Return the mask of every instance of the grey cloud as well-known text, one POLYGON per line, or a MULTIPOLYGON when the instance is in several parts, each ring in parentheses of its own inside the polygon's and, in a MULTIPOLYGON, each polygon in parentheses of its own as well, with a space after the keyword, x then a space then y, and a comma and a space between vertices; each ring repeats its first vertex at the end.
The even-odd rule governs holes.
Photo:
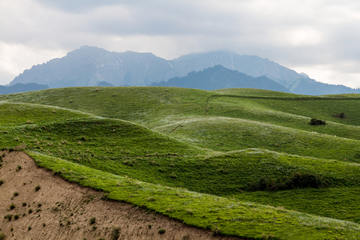
POLYGON ((114 5, 118 5, 120 1, 114 0, 75 0, 77 1, 71 0, 35 0, 38 2, 46 6, 56 9, 60 9, 64 11, 73 12, 79 12, 91 10, 101 6, 114 5))
POLYGON ((95 0, 65 1, 51 0, 27 0, 29 6, 22 12, 10 12, 5 21, 0 17, 7 24, 0 24, 0 36, 0 41, 54 49, 59 48, 69 50, 77 48, 83 45, 92 45, 112 50, 151 51, 162 57, 169 56, 170 51, 173 58, 181 54, 197 51, 208 51, 221 49, 234 51, 240 54, 258 55, 278 62, 286 66, 327 65, 332 64, 338 61, 351 62, 352 68, 339 67, 338 72, 354 71, 356 65, 360 67, 360 25, 355 14, 360 13, 360 4, 356 1, 266 1, 262 0, 246 1, 238 1, 226 0, 220 2, 215 0, 181 1, 167 1, 161 0, 147 1, 143 0, 135 1, 95 0), (322 35, 318 42, 306 44, 294 44, 289 37, 295 29, 310 28, 322 35))

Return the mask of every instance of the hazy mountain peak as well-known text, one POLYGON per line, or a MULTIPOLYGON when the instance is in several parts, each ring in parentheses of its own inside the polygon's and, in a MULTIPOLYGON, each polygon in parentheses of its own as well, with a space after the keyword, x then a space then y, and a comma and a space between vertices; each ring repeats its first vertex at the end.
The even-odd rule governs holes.
POLYGON ((222 65, 226 68, 242 72, 253 77, 265 76, 284 85, 293 81, 304 77, 296 72, 269 60, 254 56, 239 55, 231 51, 223 50, 185 55, 173 60, 166 60, 148 52, 144 53, 140 53, 129 51, 120 53, 116 52, 110 52, 100 48, 89 46, 81 46, 83 47, 70 52, 63 58, 52 60, 45 64, 34 66, 17 77, 9 84, 35 82, 39 84, 46 84, 51 87, 86 86, 95 86, 100 82, 105 81, 116 86, 123 85, 130 85, 145 86, 153 82, 157 82, 164 81, 176 76, 181 77, 185 76, 192 71, 200 71, 204 69, 218 65, 222 65))
POLYGON ((300 73, 300 75, 306 78, 310 78, 309 77, 306 73, 300 73))

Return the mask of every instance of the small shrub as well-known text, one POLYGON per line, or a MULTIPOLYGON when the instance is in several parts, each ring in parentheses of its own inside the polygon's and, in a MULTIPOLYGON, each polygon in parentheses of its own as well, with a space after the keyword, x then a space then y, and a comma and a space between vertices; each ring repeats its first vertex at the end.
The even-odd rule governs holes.
POLYGON ((345 118, 345 116, 344 112, 343 112, 339 114, 339 118, 345 118))
POLYGON ((0 180, 0 186, 4 184, 4 180, 0 180))
POLYGON ((16 197, 20 194, 18 192, 14 192, 13 196, 16 197))
POLYGON ((18 166, 17 164, 16 171, 20 171, 22 168, 19 164, 18 166))
POLYGON ((326 187, 329 185, 327 180, 318 175, 310 173, 293 173, 292 175, 286 178, 282 179, 273 179, 268 177, 264 177, 254 182, 247 183, 246 190, 251 191, 262 191, 266 190, 269 191, 284 190, 288 190, 300 188, 317 188, 317 189, 326 187))
POLYGON ((15 209, 15 204, 13 202, 9 207, 10 211, 11 210, 15 209))
POLYGON ((92 229, 94 231, 98 228, 95 226, 93 226, 92 229))
POLYGON ((14 215, 9 214, 7 215, 6 216, 5 214, 4 219, 8 219, 6 220, 11 221, 13 216, 14 215))
POLYGON ((324 120, 320 120, 315 118, 312 118, 310 122, 310 125, 326 125, 326 122, 324 120))
POLYGON ((40 204, 39 202, 37 206, 40 208, 42 206, 41 202, 40 204))
POLYGON ((90 225, 95 224, 96 223, 96 219, 97 218, 93 217, 89 220, 90 225))
POLYGON ((0 233, 0 240, 5 240, 6 239, 6 235, 4 233, 0 233))
POLYGON ((44 223, 41 225, 44 227, 47 225, 44 223))
POLYGON ((161 229, 157 232, 160 234, 164 234, 166 231, 163 229, 161 229))
POLYGON ((120 236, 120 228, 113 228, 110 239, 113 240, 118 240, 120 236))
POLYGON ((34 211, 31 209, 29 209, 28 212, 30 214, 34 211))
POLYGON ((14 220, 18 220, 19 219, 19 215, 17 214, 15 215, 14 216, 14 220))
POLYGON ((31 226, 28 226, 28 231, 30 231, 32 229, 31 226))
POLYGON ((41 189, 40 185, 39 185, 35 187, 35 190, 36 192, 40 190, 41 189))
POLYGON ((26 206, 27 204, 28 203, 24 202, 23 201, 22 206, 26 206))

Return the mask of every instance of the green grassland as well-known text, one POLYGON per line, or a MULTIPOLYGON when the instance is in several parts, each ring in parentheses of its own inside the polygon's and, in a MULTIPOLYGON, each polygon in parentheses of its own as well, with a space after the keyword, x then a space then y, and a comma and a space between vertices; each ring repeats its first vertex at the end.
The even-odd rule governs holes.
POLYGON ((259 239, 270 237, 281 239, 358 239, 360 232, 357 198, 360 192, 360 115, 356 110, 360 105, 360 97, 356 95, 341 95, 312 97, 254 89, 230 89, 211 91, 178 88, 144 87, 89 87, 53 89, 18 94, 0 95, 0 146, 9 148, 21 145, 36 161, 38 165, 52 170, 69 180, 107 192, 110 199, 129 202, 181 220, 188 224, 219 231, 223 234, 259 239), (328 121, 325 126, 313 126, 308 123, 312 117, 328 121), (340 112, 345 112, 345 118, 337 117, 340 112))

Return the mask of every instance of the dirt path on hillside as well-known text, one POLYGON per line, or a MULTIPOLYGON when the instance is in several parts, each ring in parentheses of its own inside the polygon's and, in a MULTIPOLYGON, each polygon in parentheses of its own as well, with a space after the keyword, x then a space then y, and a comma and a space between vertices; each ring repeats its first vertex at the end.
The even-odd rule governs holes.
POLYGON ((148 212, 125 203, 101 200, 103 193, 68 182, 45 169, 39 168, 29 156, 23 152, 14 151, 10 152, 0 152, 0 156, 5 153, 0 171, 0 181, 4 181, 0 188, 0 231, 6 235, 6 239, 30 240, 47 239, 70 239, 89 240, 96 239, 147 240, 151 239, 182 240, 198 240, 213 239, 234 240, 240 238, 230 237, 213 236, 212 232, 187 226, 179 222, 158 214, 148 212), (115 228, 119 229, 119 238, 114 238, 115 228), (165 233, 159 235, 159 229, 164 229, 165 233), (95 223, 89 223, 95 217, 95 223), (41 187, 36 191, 37 186, 41 187))

